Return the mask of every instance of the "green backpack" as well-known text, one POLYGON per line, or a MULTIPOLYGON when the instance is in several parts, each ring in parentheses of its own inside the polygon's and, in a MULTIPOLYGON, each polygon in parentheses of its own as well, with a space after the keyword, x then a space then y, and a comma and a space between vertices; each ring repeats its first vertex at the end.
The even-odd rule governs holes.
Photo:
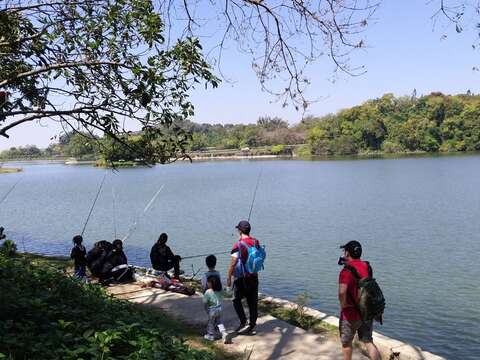
POLYGON ((385 299, 382 290, 372 275, 372 269, 369 263, 365 262, 368 266, 368 277, 361 278, 356 269, 350 265, 346 265, 345 268, 352 273, 358 282, 359 290, 359 297, 356 303, 358 311, 359 311, 363 321, 376 320, 383 324, 382 318, 385 307, 385 299))

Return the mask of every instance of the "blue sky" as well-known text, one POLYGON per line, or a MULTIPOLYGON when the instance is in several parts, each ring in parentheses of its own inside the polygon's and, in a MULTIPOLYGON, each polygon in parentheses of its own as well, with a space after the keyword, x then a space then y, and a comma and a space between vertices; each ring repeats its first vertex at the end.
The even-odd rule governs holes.
MULTIPOLYGON (((475 66, 479 66, 478 50, 473 50, 471 45, 475 42, 475 23, 473 19, 464 25, 465 31, 460 34, 456 33, 454 26, 441 21, 433 30, 433 22, 431 18, 437 9, 439 1, 409 0, 384 0, 373 21, 364 34, 367 48, 356 52, 352 57, 352 64, 366 65, 367 73, 359 77, 340 76, 335 83, 330 82, 332 65, 327 58, 322 58, 310 66, 308 73, 311 83, 307 93, 308 98, 320 100, 308 108, 308 114, 321 115, 359 104, 368 99, 378 97, 389 92, 399 95, 410 95, 415 87, 418 94, 427 94, 433 91, 441 91, 448 94, 464 93, 469 89, 475 93, 480 93, 480 73, 471 69, 475 66), (442 35, 448 36, 442 40, 442 35)), ((217 89, 205 91, 202 87, 192 93, 192 100, 196 108, 196 114, 193 120, 197 122, 218 123, 254 123, 258 117, 264 115, 279 116, 294 124, 301 120, 302 114, 291 108, 284 108, 269 95, 261 91, 260 86, 251 68, 250 58, 233 50, 229 50, 224 56, 222 70, 233 82, 223 82, 217 89)), ((10 130, 11 139, 0 138, 0 149, 29 144, 45 147, 51 142, 50 138, 62 131, 56 126, 45 121, 41 124, 33 124, 10 130)))

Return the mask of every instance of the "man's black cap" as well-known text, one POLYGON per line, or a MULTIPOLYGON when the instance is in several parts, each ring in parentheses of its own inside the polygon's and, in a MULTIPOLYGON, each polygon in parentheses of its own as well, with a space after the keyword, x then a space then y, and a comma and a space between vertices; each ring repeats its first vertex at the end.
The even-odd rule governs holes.
POLYGON ((344 245, 340 246, 341 249, 345 249, 349 253, 352 258, 360 258, 362 253, 362 247, 360 243, 357 241, 353 240, 351 241, 350 241, 344 245))
POLYGON ((245 220, 241 220, 243 221, 240 221, 236 227, 236 228, 244 233, 249 233, 251 229, 251 226, 249 222, 245 220))

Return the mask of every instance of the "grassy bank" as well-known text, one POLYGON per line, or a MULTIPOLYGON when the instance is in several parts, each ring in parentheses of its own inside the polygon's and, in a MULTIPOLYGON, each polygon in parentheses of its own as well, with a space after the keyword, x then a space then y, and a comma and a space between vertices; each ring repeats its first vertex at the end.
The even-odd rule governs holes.
POLYGON ((188 329, 158 312, 140 307, 107 295, 101 286, 94 284, 83 284, 69 276, 66 270, 70 262, 63 258, 48 258, 32 255, 10 257, 0 254, 0 339, 0 359, 189 359, 224 359, 229 358, 213 346, 207 347, 188 329))
POLYGON ((0 174, 17 173, 22 171, 22 169, 20 168, 6 168, 0 167, 0 174))
POLYGON ((330 337, 334 337, 338 336, 338 328, 307 314, 307 308, 309 300, 309 296, 305 293, 297 296, 294 307, 277 304, 264 299, 259 301, 259 312, 266 313, 272 316, 287 322, 295 326, 314 333, 324 335, 330 337))
POLYGON ((131 161, 122 161, 108 162, 104 160, 97 160, 94 164, 95 167, 106 168, 128 168, 140 166, 145 166, 141 164, 142 163, 131 161))

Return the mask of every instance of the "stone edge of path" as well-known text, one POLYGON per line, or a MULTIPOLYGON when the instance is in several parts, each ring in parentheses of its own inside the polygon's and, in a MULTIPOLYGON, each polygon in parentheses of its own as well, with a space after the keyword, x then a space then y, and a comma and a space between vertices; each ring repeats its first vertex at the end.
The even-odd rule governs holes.
MULTIPOLYGON (((373 335, 374 341, 381 354, 382 359, 409 360, 445 360, 445 358, 423 350, 419 347, 391 338, 374 331, 373 335)), ((305 307, 305 313, 310 316, 320 320, 328 324, 338 328, 339 324, 339 318, 335 316, 329 315, 313 308, 305 307)), ((259 299, 282 307, 293 308, 297 307, 297 304, 287 300, 270 296, 264 294, 260 294, 259 299)))

